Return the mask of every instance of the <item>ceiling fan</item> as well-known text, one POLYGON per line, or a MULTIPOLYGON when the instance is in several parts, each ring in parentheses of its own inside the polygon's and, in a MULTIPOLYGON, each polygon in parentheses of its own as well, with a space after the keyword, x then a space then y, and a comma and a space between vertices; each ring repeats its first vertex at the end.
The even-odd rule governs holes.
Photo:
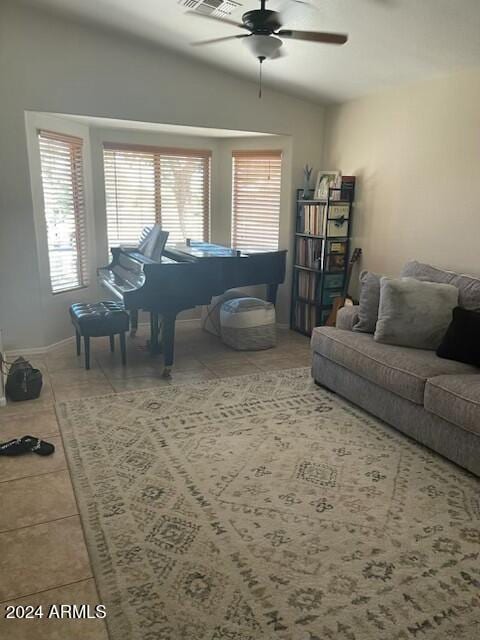
POLYGON ((237 27, 248 32, 230 36, 226 36, 192 43, 192 46, 202 46, 241 38, 261 64, 266 59, 274 59, 282 56, 280 49, 283 44, 283 39, 290 39, 338 45, 342 45, 347 42, 348 36, 344 34, 310 31, 302 31, 282 28, 281 14, 276 11, 266 9, 266 0, 260 0, 260 9, 247 11, 242 16, 242 23, 206 14, 190 11, 186 13, 237 27))

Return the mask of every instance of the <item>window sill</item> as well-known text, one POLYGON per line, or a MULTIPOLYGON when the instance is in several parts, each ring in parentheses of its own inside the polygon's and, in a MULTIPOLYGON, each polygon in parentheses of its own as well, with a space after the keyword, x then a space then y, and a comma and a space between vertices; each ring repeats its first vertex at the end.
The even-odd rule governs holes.
POLYGON ((63 290, 59 291, 50 291, 51 295, 56 296, 77 291, 84 289, 87 289, 89 285, 85 284, 63 290))

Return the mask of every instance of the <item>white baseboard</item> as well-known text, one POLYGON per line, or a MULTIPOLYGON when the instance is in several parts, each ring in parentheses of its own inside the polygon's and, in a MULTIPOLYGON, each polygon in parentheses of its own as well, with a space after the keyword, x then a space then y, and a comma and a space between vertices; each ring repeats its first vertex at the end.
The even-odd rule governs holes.
MULTIPOLYGON (((29 348, 23 349, 15 349, 5 352, 5 357, 7 360, 13 356, 41 356, 61 346, 69 343, 73 343, 75 339, 75 334, 62 340, 44 347, 29 348)), ((201 318, 189 318, 187 319, 181 319, 176 322, 177 326, 182 325, 200 326, 201 318)), ((149 323, 145 322, 143 323, 139 323, 139 326, 149 326, 149 323)))
POLYGON ((13 356, 39 356, 44 355, 50 351, 63 345, 74 341, 75 337, 76 336, 72 336, 47 346, 43 347, 32 348, 22 349, 16 349, 9 351, 5 352, 5 357, 8 359, 13 356))
MULTIPOLYGON (((7 360, 13 356, 41 356, 61 346, 71 342, 73 343, 75 339, 75 335, 73 335, 62 340, 44 347, 40 347, 23 349, 16 349, 5 352, 5 357, 7 360)), ((201 317, 197 318, 190 318, 177 320, 176 324, 183 326, 201 327, 201 317)), ((278 329, 284 330, 289 329, 289 323, 277 323, 278 329)), ((139 327, 149 326, 148 322, 139 323, 139 327)), ((0 390, 0 407, 1 405, 1 388, 0 390)))

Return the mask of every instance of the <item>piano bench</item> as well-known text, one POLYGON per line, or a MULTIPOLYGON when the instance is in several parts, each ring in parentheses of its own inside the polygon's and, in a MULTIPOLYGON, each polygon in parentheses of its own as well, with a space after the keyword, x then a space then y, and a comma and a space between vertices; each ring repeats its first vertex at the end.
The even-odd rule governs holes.
POLYGON ((129 316, 121 303, 109 301, 103 301, 95 304, 78 303, 71 305, 69 309, 71 320, 76 332, 76 341, 77 355, 80 356, 81 346, 81 338, 84 337, 85 363, 85 368, 90 370, 90 337, 110 336, 110 346, 112 353, 114 350, 114 335, 119 333, 121 350, 122 364, 126 366, 126 345, 125 334, 129 329, 129 316))

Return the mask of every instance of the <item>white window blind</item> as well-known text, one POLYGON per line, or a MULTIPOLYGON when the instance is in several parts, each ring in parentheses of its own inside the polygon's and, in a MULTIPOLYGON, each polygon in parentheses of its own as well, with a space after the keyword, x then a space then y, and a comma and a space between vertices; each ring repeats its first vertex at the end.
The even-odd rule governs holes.
POLYGON ((238 249, 246 251, 267 251, 278 250, 281 184, 281 151, 233 151, 232 175, 232 246, 238 249))
POLYGON ((47 235, 51 288, 54 294, 88 285, 86 212, 85 207, 83 157, 82 149, 83 141, 79 138, 41 130, 38 135, 41 165, 41 174, 47 235))
POLYGON ((164 230, 169 232, 169 243, 184 242, 187 238, 208 240, 209 234, 210 190, 210 151, 204 151, 124 146, 109 143, 104 145, 104 163, 107 215, 108 246, 136 245, 144 227, 158 222, 164 230))

